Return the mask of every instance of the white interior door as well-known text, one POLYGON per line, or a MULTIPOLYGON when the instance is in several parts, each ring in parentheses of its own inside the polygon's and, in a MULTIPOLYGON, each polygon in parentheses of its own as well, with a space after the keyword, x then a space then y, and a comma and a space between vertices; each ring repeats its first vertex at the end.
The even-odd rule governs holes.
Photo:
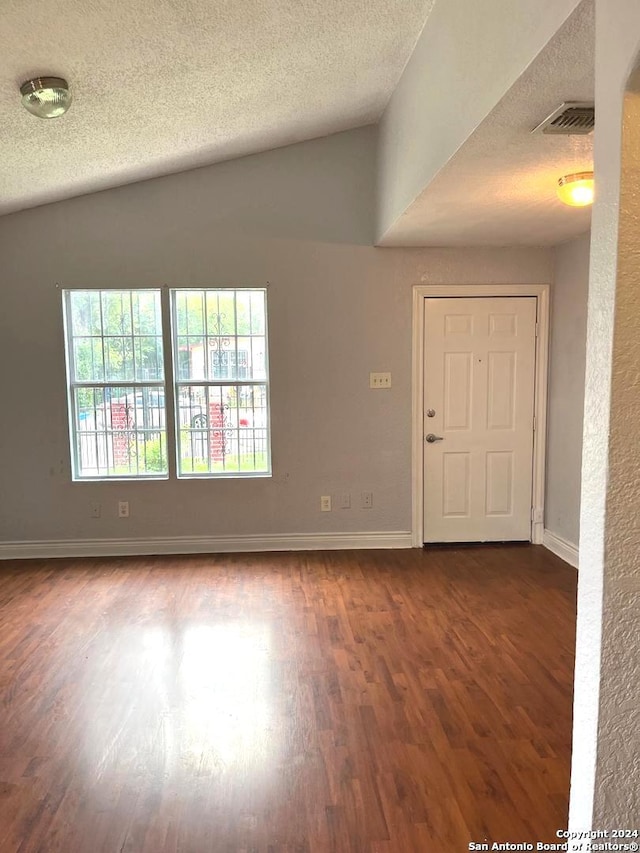
POLYGON ((424 398, 423 424, 424 438, 424 542, 459 542, 531 540, 531 522, 535 375, 536 299, 531 297, 424 298, 424 398))

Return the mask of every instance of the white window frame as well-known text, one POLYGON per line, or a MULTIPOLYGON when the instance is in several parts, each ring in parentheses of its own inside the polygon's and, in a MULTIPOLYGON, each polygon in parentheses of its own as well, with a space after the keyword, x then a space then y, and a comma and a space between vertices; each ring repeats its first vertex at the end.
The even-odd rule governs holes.
MULTIPOLYGON (((70 446, 72 467, 72 480, 78 482, 98 481, 103 482, 153 480, 167 480, 170 475, 170 456, 169 447, 172 440, 166 406, 167 392, 166 369, 166 344, 162 319, 162 288, 85 288, 67 288, 62 291, 67 385, 67 394, 70 446), (112 290, 128 293, 140 292, 155 293, 160 297, 161 322, 160 333, 163 349, 163 370, 165 378, 161 380, 120 381, 112 380, 76 380, 75 375, 75 366, 71 314, 71 294, 81 292, 92 292, 101 294, 112 290), (137 396, 137 391, 151 388, 164 391, 165 401, 165 428, 159 426, 154 432, 164 432, 164 436, 167 458, 167 472, 146 472, 88 475, 81 474, 79 432, 76 422, 76 399, 77 391, 83 388, 104 390, 114 388, 132 390, 134 395, 134 407, 137 396)), ((100 455, 96 444, 96 456, 100 455)), ((103 328, 102 340, 105 337, 103 328)))
MULTIPOLYGON (((174 427, 175 433, 172 437, 175 454, 176 477, 181 480, 188 479, 203 479, 268 478, 272 476, 271 433, 270 378, 268 319, 268 287, 217 287, 213 285, 206 287, 170 288, 171 339, 170 343, 173 365, 173 387, 174 427), (233 293, 261 292, 264 296, 265 379, 179 379, 178 337, 176 296, 184 291, 195 292, 225 291, 233 293), (265 471, 229 471, 181 472, 181 427, 179 422, 180 412, 180 390, 194 385, 209 388, 234 386, 238 388, 260 386, 265 387, 266 424, 266 453, 267 465, 265 471)), ((241 335, 224 335, 233 338, 244 337, 241 335)), ((206 328, 203 337, 207 336, 206 328)))
POLYGON ((169 288, 151 287, 133 288, 129 287, 97 288, 85 287, 62 289, 62 300, 67 386, 67 399, 72 478, 73 482, 152 481, 174 479, 204 479, 267 478, 272 476, 268 315, 268 289, 264 287, 226 287, 215 286, 187 288, 169 288), (75 371, 70 299, 73 293, 90 291, 100 293, 112 290, 132 293, 139 292, 157 293, 160 297, 161 324, 160 328, 163 352, 164 380, 121 381, 76 380, 75 371), (180 380, 178 376, 179 366, 175 317, 175 296, 183 291, 207 291, 264 292, 265 320, 265 379, 180 380), (213 471, 180 473, 180 444, 179 403, 180 387, 195 385, 202 386, 264 386, 266 411, 266 447, 267 467, 266 471, 213 471), (147 388, 165 392, 165 426, 155 430, 164 433, 167 458, 167 471, 158 473, 106 474, 82 475, 80 465, 80 434, 76 422, 76 392, 83 388, 109 389, 113 388, 132 389, 135 403, 137 391, 147 388), (173 394, 168 388, 173 384, 173 394))

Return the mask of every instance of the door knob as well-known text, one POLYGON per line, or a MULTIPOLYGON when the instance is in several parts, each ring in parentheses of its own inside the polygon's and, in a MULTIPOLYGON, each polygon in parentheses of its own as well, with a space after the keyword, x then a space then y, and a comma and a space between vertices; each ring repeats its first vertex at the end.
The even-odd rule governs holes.
POLYGON ((429 443, 434 443, 438 441, 442 441, 443 439, 444 438, 431 433, 427 435, 425 440, 429 443))

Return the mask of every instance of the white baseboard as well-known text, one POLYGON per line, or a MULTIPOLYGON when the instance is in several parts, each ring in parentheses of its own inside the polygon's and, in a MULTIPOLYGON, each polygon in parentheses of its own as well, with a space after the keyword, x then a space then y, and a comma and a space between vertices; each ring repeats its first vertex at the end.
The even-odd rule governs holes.
POLYGON ((545 529, 544 531, 542 544, 548 549, 575 568, 578 568, 579 558, 578 546, 570 542, 557 534, 545 529))
POLYGON ((0 560, 66 557, 95 557, 147 555, 311 550, 389 549, 411 547, 411 534, 407 531, 381 531, 377 532, 332 533, 195 537, 161 537, 153 538, 60 540, 0 542, 0 560))

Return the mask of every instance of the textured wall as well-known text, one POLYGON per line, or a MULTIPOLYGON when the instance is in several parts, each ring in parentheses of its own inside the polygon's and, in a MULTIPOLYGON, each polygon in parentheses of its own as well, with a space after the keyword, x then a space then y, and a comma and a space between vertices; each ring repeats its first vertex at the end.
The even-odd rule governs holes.
POLYGON ((447 0, 435 4, 406 68, 381 120, 378 159, 378 215, 376 237, 380 239, 467 139, 514 83, 578 4, 580 0, 485 0, 481 3, 471 3, 466 0, 447 0))
POLYGON ((219 165, 62 202, 0 219, 0 255, 2 262, 0 297, 0 436, 0 539, 12 541, 78 538, 229 535, 337 531, 406 531, 410 529, 411 345, 411 285, 415 283, 550 282, 553 254, 544 250, 383 250, 372 248, 375 132, 367 128, 219 165), (269 280, 270 357, 272 380, 273 479, 199 480, 135 483, 70 483, 60 291, 55 287, 95 287, 260 285, 269 280), (319 513, 319 495, 350 491, 354 497, 353 509, 319 513), (370 370, 393 372, 393 389, 374 392, 367 387, 370 370), (362 489, 374 491, 374 509, 361 511, 357 498, 362 489), (132 517, 125 521, 116 518, 116 500, 129 499, 132 517), (103 504, 102 519, 89 518, 91 501, 103 504))
POLYGON ((640 598, 640 452, 639 442, 640 404, 640 238, 640 70, 633 78, 633 90, 628 93, 625 104, 622 146, 622 165, 611 401, 611 428, 609 452, 609 473, 606 515, 604 603, 602 647, 601 703, 594 825, 618 826, 637 825, 640 812, 640 598))
POLYGON ((579 537, 580 493, 586 340, 586 321, 589 272, 589 233, 556 248, 555 256, 555 272, 552 290, 547 445, 545 528, 577 547, 579 537))
POLYGON ((638 237, 640 222, 640 177, 632 149, 640 120, 637 96, 629 97, 624 108, 623 96, 629 75, 640 54, 640 6, 636 0, 596 0, 596 99, 598 114, 594 148, 597 192, 592 223, 591 262, 588 311, 585 412, 581 512, 576 674, 574 700, 574 734, 570 816, 572 829, 637 826, 640 807, 637 779, 640 762, 637 689, 640 654, 638 615, 640 599, 639 545, 637 521, 639 464, 638 425, 639 320, 638 281, 638 237), (623 177, 621 194, 621 129, 623 112, 626 116, 623 177))

